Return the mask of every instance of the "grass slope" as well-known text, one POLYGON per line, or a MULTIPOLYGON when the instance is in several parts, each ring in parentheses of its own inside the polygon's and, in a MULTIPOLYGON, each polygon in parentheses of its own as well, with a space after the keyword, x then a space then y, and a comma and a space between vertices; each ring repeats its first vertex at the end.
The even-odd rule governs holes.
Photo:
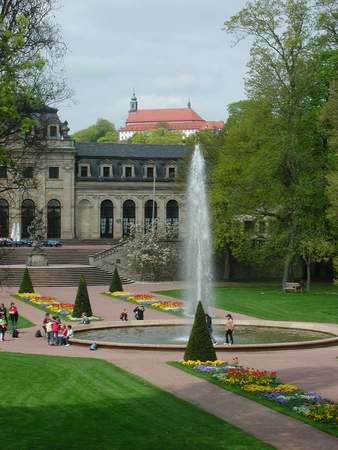
MULTIPOLYGON (((227 311, 235 312, 259 318, 273 320, 338 323, 338 287, 328 284, 314 284, 311 292, 307 293, 285 293, 281 291, 279 286, 271 284, 246 284, 242 283, 236 286, 232 285, 215 289, 215 298, 216 306, 227 311)), ((183 298, 184 294, 183 290, 172 290, 170 291, 158 291, 160 294, 177 298, 183 298)))
POLYGON ((56 357, 6 353, 0 353, 0 362, 3 369, 0 391, 1 397, 5 400, 0 410, 0 421, 2 428, 1 446, 7 450, 45 450, 49 448, 56 450, 72 449, 101 450, 151 450, 155 449, 176 450, 206 449, 259 450, 271 449, 272 447, 213 416, 104 361, 93 359, 56 357))

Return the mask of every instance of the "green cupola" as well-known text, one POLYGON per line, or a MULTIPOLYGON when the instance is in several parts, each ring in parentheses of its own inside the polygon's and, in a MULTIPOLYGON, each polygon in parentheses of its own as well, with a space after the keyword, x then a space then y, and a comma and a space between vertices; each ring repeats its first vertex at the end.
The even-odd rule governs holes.
POLYGON ((138 103, 137 98, 135 94, 135 92, 134 92, 131 98, 130 105, 130 111, 128 112, 136 112, 138 107, 138 103))

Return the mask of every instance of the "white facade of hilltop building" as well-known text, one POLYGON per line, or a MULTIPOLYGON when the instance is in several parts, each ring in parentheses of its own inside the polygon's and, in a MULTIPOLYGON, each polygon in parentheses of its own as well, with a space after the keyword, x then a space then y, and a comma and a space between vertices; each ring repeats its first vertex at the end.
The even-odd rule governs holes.
MULTIPOLYGON (((58 117, 56 109, 46 108, 45 115, 47 148, 35 168, 28 172, 37 179, 37 187, 27 191, 14 191, 0 193, 0 237, 9 237, 14 224, 19 222, 22 238, 29 238, 28 228, 37 209, 43 209, 46 226, 46 237, 65 239, 120 239, 128 234, 130 225, 134 224, 145 230, 151 223, 153 219, 157 219, 158 225, 164 229, 170 225, 178 226, 181 234, 184 220, 184 194, 176 180, 180 162, 185 152, 185 147, 180 145, 139 145, 117 144, 76 144, 69 137, 58 117)), ((3 167, 0 171, 0 184, 11 183, 10 176, 3 167)))

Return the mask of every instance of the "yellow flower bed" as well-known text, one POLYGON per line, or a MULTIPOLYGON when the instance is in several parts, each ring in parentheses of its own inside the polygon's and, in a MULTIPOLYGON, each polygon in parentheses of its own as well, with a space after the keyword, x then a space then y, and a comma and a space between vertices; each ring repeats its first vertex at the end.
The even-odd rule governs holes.
MULTIPOLYGON (((282 384, 275 386, 267 385, 247 384, 242 386, 241 385, 241 389, 248 392, 293 392, 298 390, 297 386, 286 384, 282 384)), ((228 379, 224 379, 224 382, 229 383, 228 379)))
POLYGON ((17 293, 19 294, 15 294, 19 297, 29 297, 36 298, 41 297, 41 294, 37 293, 17 293))
POLYGON ((225 363, 226 362, 222 360, 208 361, 203 361, 203 362, 199 360, 190 360, 184 361, 186 360, 181 360, 180 363, 185 366, 194 366, 202 364, 211 365, 221 365, 225 363))

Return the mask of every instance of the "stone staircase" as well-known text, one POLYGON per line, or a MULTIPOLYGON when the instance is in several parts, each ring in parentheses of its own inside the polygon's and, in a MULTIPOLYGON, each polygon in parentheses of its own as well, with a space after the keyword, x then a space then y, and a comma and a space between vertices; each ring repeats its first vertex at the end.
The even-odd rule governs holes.
MULTIPOLYGON (((107 250, 111 249, 111 246, 102 246, 85 245, 81 246, 67 246, 55 248, 43 248, 48 258, 48 266, 44 267, 29 267, 29 271, 34 286, 77 286, 81 275, 85 275, 84 276, 88 285, 109 286, 112 277, 111 268, 101 268, 89 263, 90 258, 107 250)), ((27 259, 31 252, 31 248, 24 247, 18 248, 0 248, 0 284, 10 286, 19 286, 21 282, 27 259)), ((133 280, 121 277, 123 284, 133 283, 133 280)))
MULTIPOLYGON (((63 266, 31 267, 30 266, 29 271, 33 286, 77 286, 81 275, 85 277, 88 286, 105 286, 109 287, 111 281, 112 275, 94 266, 79 266, 65 265, 63 266)), ((9 266, 0 266, 0 284, 8 286, 18 286, 20 285, 25 267, 9 266)), ((125 284, 132 283, 132 280, 122 277, 122 283, 125 284)))

